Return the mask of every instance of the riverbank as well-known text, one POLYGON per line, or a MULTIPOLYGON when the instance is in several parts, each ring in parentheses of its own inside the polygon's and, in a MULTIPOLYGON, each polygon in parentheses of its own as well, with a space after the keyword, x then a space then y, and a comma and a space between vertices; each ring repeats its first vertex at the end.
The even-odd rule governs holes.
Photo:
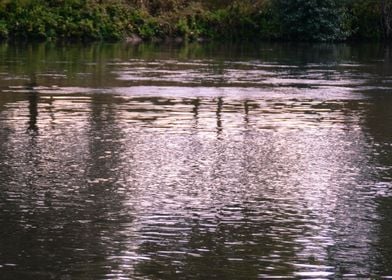
POLYGON ((202 0, 187 1, 183 0, 159 1, 114 1, 76 0, 59 0, 53 1, 31 0, 9 0, 0 2, 0 40, 55 40, 112 41, 125 40, 133 42, 168 39, 182 41, 221 40, 274 40, 323 41, 370 40, 374 41, 388 39, 388 33, 380 22, 382 10, 376 2, 367 0, 338 4, 334 0, 326 1, 320 7, 313 5, 312 1, 294 0, 224 1, 216 1, 215 5, 202 0))

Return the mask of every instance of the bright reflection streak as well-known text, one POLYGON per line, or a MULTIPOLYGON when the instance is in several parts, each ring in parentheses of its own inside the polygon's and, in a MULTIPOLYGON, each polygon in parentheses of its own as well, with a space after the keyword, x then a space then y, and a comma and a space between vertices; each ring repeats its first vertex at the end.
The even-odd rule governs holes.
MULTIPOLYGON (((367 244, 375 242, 374 225, 363 217, 376 215, 374 205, 363 202, 367 197, 365 181, 368 147, 360 126, 362 109, 346 109, 350 101, 271 99, 224 95, 219 98, 220 89, 216 94, 194 98, 183 92, 184 97, 153 97, 148 93, 133 97, 129 95, 39 95, 39 136, 34 144, 40 148, 40 154, 50 156, 39 159, 37 163, 46 178, 55 170, 62 169, 71 174, 84 174, 83 170, 77 170, 78 166, 84 166, 93 173, 88 172, 86 181, 79 177, 74 178, 71 189, 78 193, 88 186, 108 186, 121 196, 121 211, 135 218, 130 222, 121 222, 119 231, 113 236, 104 234, 103 238, 108 241, 121 236, 127 240, 122 249, 109 256, 107 260, 118 264, 117 270, 107 274, 107 278, 137 273, 139 263, 159 261, 175 258, 185 262, 188 257, 202 257, 217 253, 214 248, 202 243, 200 247, 191 245, 195 226, 202 236, 224 236, 225 227, 232 227, 233 235, 220 245, 224 248, 233 248, 233 252, 221 257, 243 263, 245 255, 240 252, 248 246, 269 242, 263 245, 268 253, 254 256, 255 261, 270 265, 260 276, 274 275, 289 268, 295 275, 324 277, 338 272, 335 263, 349 257, 356 260, 350 265, 350 272, 361 274, 370 270, 366 265, 372 249, 367 244), (342 252, 333 252, 333 247, 358 247, 342 252), (77 145, 80 159, 69 163, 77 145), (66 161, 62 160, 60 153, 66 155, 66 161), (274 262, 280 262, 281 266, 273 266, 274 262)), ((29 114, 27 102, 8 103, 8 109, 0 113, 2 123, 17 133, 11 134, 8 143, 29 150, 29 137, 22 137, 29 114)), ((366 108, 369 104, 364 100, 357 100, 355 108, 366 108)), ((70 195, 59 189, 56 195, 65 198, 70 195)), ((47 198, 37 198, 37 207, 47 198)))
POLYGON ((41 49, 49 61, 33 60, 29 71, 19 69, 15 61, 33 58, 11 57, 6 67, 0 65, 0 222, 4 225, 0 240, 0 274, 21 276, 34 275, 55 279, 59 277, 105 279, 246 279, 294 277, 298 278, 365 277, 390 274, 387 266, 391 256, 386 249, 389 240, 390 156, 391 99, 384 89, 390 90, 389 77, 379 74, 370 62, 351 61, 352 57, 320 62, 311 59, 305 63, 296 61, 297 53, 288 60, 285 56, 263 60, 259 58, 223 59, 205 57, 180 59, 164 52, 161 57, 134 58, 127 52, 114 53, 106 60, 79 58, 80 49, 75 50, 75 60, 67 61, 57 53, 47 53, 41 49))

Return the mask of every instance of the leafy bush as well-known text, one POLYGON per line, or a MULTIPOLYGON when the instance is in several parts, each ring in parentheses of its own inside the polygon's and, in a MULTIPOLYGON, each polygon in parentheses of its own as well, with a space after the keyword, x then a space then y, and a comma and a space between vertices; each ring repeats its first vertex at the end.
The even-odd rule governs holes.
POLYGON ((363 0, 361 1, 350 1, 347 6, 347 7, 350 12, 350 27, 352 31, 351 38, 356 39, 382 39, 381 18, 380 11, 381 9, 379 3, 372 0, 363 0))
POLYGON ((339 4, 338 0, 277 0, 277 8, 280 15, 280 19, 282 31, 282 35, 292 40, 311 41, 325 41, 344 40, 348 35, 347 30, 343 30, 345 17, 343 8, 339 4))
POLYGON ((1 20, 0 23, 0 39, 4 39, 8 38, 8 28, 6 22, 3 20, 1 20))
POLYGON ((275 40, 328 41, 344 40, 348 38, 357 39, 380 39, 392 36, 392 4, 381 7, 381 1, 367 0, 209 0, 44 0, 0 0, 0 39, 11 38, 34 39, 118 40, 135 34, 146 40, 154 38, 175 37, 180 36, 190 40, 201 38, 240 40, 248 40, 271 39, 275 40))
POLYGON ((94 40, 101 39, 119 39, 125 36, 130 30, 129 7, 115 3, 98 4, 93 1, 83 0, 54 0, 50 1, 32 0, 8 0, 8 2, 1 2, 0 11, 3 15, 2 17, 7 24, 1 25, 2 34, 7 34, 11 37, 16 38, 32 38, 36 39, 57 38, 63 38, 86 39, 94 40))

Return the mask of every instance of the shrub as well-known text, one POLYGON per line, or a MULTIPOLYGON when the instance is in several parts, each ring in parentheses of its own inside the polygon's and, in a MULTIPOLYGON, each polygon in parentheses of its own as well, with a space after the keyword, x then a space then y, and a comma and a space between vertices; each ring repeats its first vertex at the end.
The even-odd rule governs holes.
POLYGON ((350 28, 352 32, 351 37, 353 39, 381 39, 382 35, 381 28, 381 18, 379 2, 376 2, 372 0, 363 0, 361 1, 349 1, 347 4, 347 9, 349 14, 350 24, 350 28))
POLYGON ((282 36, 292 40, 311 41, 326 41, 343 40, 349 35, 347 30, 343 30, 345 18, 344 9, 339 5, 338 0, 277 0, 277 7, 280 17, 282 36))
POLYGON ((181 36, 191 40, 201 38, 240 40, 277 39, 301 41, 334 41, 348 38, 359 39, 379 39, 392 37, 392 6, 391 1, 357 0, 198 0, 34 0, 0 0, 0 39, 11 38, 101 40, 117 40, 134 33, 145 39, 181 36), (380 3, 387 3, 383 7, 380 3))
POLYGON ((4 20, 0 20, 0 39, 4 39, 8 38, 8 29, 7 24, 4 20))

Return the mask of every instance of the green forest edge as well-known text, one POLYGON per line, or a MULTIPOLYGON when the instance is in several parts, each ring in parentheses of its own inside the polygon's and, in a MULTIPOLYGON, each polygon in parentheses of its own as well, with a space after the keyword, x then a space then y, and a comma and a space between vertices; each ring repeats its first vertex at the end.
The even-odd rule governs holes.
POLYGON ((104 1, 94 0, 0 0, 0 40, 54 40, 111 41, 126 40, 130 41, 161 40, 197 41, 206 40, 248 40, 323 41, 367 40, 378 41, 391 39, 392 17, 392 0, 214 0, 108 0, 104 1))

